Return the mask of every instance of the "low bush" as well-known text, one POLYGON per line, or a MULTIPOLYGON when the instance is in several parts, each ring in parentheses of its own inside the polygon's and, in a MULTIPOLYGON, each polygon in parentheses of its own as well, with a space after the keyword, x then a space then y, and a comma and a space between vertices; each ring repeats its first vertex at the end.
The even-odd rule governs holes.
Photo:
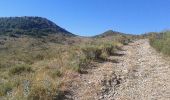
POLYGON ((6 95, 10 91, 13 89, 16 93, 17 96, 23 100, 25 100, 21 97, 26 98, 23 92, 25 90, 22 85, 22 81, 26 79, 30 80, 30 85, 28 89, 29 90, 27 95, 29 100, 51 100, 57 98, 63 97, 63 92, 61 92, 66 90, 68 85, 64 83, 71 82, 70 76, 74 75, 73 72, 86 73, 87 69, 93 67, 96 62, 100 61, 104 61, 108 60, 108 57, 115 53, 118 49, 119 50, 123 43, 126 44, 130 41, 123 41, 128 39, 124 37, 119 40, 113 39, 93 39, 89 38, 90 41, 84 40, 80 42, 80 44, 67 45, 63 45, 54 43, 47 42, 47 43, 42 42, 42 40, 38 39, 33 39, 28 37, 24 38, 18 38, 15 40, 9 40, 5 45, 5 49, 0 51, 0 70, 2 76, 7 76, 3 85, 0 84, 0 95, 6 95), (14 89, 13 86, 14 85, 6 84, 6 80, 16 79, 14 78, 19 78, 18 85, 14 89), (64 89, 62 89, 62 86, 55 86, 58 81, 63 81, 64 79, 63 85, 64 89), (42 82, 35 83, 40 80, 42 82), (32 74, 31 72, 36 72, 32 74), (32 69, 34 66, 34 70, 32 69))
MULTIPOLYGON (((69 51, 69 58, 66 60, 70 62, 66 62, 68 63, 68 67, 69 65, 73 71, 77 72, 82 73, 83 70, 87 69, 89 64, 90 64, 90 59, 87 59, 86 55, 81 51, 83 50, 77 50, 76 53, 74 48, 72 51, 69 51)), ((78 47, 79 49, 81 48, 79 47, 78 47)))
POLYGON ((83 53, 85 54, 87 59, 94 60, 106 60, 108 57, 109 56, 113 54, 114 54, 114 53, 116 50, 116 45, 108 43, 107 44, 105 43, 106 44, 97 45, 93 45, 87 46, 83 48, 82 49, 83 53))
POLYGON ((4 96, 9 92, 12 90, 13 86, 13 84, 9 82, 1 84, 0 85, 0 96, 4 96))
POLYGON ((87 59, 94 60, 98 59, 100 57, 101 53, 102 52, 100 48, 96 46, 88 46, 84 48, 82 48, 83 53, 85 54, 87 59))
POLYGON ((47 87, 41 84, 37 84, 39 85, 33 85, 31 88, 30 92, 28 96, 28 100, 53 100, 54 98, 57 94, 56 88, 54 87, 49 86, 51 87, 47 87))
POLYGON ((157 51, 161 52, 166 55, 170 55, 170 31, 166 31, 168 32, 165 32, 154 34, 151 36, 150 37, 150 45, 156 49, 157 51))
POLYGON ((33 72, 33 71, 30 65, 22 64, 21 65, 17 65, 13 67, 9 70, 9 75, 18 75, 22 73, 29 72, 27 73, 33 72))
POLYGON ((61 77, 62 75, 62 71, 61 71, 57 69, 56 69, 52 71, 51 70, 50 74, 52 78, 61 77))

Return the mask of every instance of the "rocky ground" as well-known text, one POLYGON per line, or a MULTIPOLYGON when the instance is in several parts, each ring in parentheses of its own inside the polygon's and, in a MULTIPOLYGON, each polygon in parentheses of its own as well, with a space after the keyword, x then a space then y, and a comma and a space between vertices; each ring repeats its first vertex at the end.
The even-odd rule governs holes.
POLYGON ((67 97, 73 100, 170 100, 170 63, 166 60, 151 47, 150 46, 148 40, 144 39, 143 40, 139 40, 129 44, 129 45, 123 47, 121 51, 119 51, 116 55, 109 58, 111 60, 99 64, 95 67, 89 70, 87 74, 81 74, 83 75, 77 77, 75 82, 72 83, 71 91, 73 96, 67 97), (114 61, 117 60, 118 62, 114 61))

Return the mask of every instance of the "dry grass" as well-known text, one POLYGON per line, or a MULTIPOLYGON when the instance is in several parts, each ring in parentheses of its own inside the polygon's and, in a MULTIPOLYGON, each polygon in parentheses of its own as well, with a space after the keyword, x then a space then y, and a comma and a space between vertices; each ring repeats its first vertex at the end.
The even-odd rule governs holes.
POLYGON ((67 87, 70 81, 72 81, 74 74, 80 74, 85 70, 90 67, 90 63, 97 60, 107 60, 107 57, 111 55, 123 44, 122 42, 128 38, 123 37, 115 39, 92 39, 88 38, 90 42, 82 39, 81 42, 79 39, 74 41, 80 41, 80 44, 65 45, 61 44, 54 43, 42 40, 43 39, 37 39, 28 37, 18 38, 13 38, 5 37, 4 43, 0 45, 0 75, 2 77, 0 81, 0 95, 5 96, 9 98, 14 97, 19 100, 29 99, 30 100, 44 100, 61 99, 61 95, 63 96, 64 91, 67 91, 67 87), (16 84, 9 84, 9 79, 10 82, 16 84))
POLYGON ((158 51, 163 53, 164 54, 169 56, 170 54, 170 31, 168 31, 164 32, 155 34, 152 34, 150 37, 150 42, 151 46, 152 46, 158 51))

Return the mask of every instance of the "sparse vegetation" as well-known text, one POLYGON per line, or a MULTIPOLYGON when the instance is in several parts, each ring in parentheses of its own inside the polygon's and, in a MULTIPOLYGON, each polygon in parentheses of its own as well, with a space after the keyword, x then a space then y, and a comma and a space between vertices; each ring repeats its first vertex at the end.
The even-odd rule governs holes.
POLYGON ((108 56, 112 55, 115 51, 116 49, 116 45, 115 44, 107 43, 109 44, 103 43, 99 45, 88 45, 83 48, 82 49, 83 53, 86 55, 87 59, 94 60, 103 59, 101 60, 106 60, 108 56))
POLYGON ((161 52, 166 55, 170 55, 170 31, 166 31, 166 32, 157 33, 153 34, 150 35, 150 42, 151 46, 153 46, 157 51, 161 52))
POLYGON ((53 86, 53 84, 52 84, 49 82, 50 83, 46 83, 50 86, 46 86, 46 85, 41 83, 37 84, 33 84, 33 86, 31 87, 29 95, 28 94, 28 99, 31 100, 51 100, 55 99, 55 98, 57 95, 57 87, 53 86))
MULTIPOLYGON (((0 96, 6 96, 10 97, 11 96, 6 94, 10 91, 11 95, 17 99, 45 100, 49 100, 61 98, 64 94, 64 91, 67 91, 67 87, 72 78, 74 74, 82 74, 88 69, 92 67, 94 63, 98 63, 98 61, 106 61, 108 57, 114 54, 123 44, 127 44, 131 38, 130 36, 123 36, 123 34, 116 34, 115 38, 113 34, 109 34, 109 37, 85 38, 74 37, 70 37, 60 36, 56 37, 47 32, 48 36, 32 31, 32 28, 29 27, 30 24, 36 27, 47 27, 43 25, 47 23, 53 27, 53 23, 47 22, 43 22, 45 19, 40 20, 40 19, 36 17, 32 18, 23 17, 20 22, 14 22, 19 20, 21 18, 4 18, 0 19, 0 26, 4 26, 1 28, 6 30, 8 30, 7 26, 1 23, 9 23, 10 30, 12 27, 13 30, 4 33, 0 30, 1 37, 0 38, 0 72, 1 80, 2 84, 0 84, 0 96), (40 37, 36 37, 30 36, 31 33, 40 35, 40 37), (21 32, 16 34, 15 30, 19 30, 21 32), (22 22, 27 23, 24 27, 22 22), (36 19, 38 22, 32 24, 36 19), (19 34, 22 36, 15 37, 19 34), (9 84, 14 83, 16 84, 9 84), (31 22, 28 21, 31 20, 31 22)), ((47 31, 39 30, 45 32, 47 31)))
POLYGON ((17 65, 13 67, 9 70, 9 75, 18 75, 22 73, 27 73, 28 72, 29 73, 34 71, 32 69, 29 65, 23 64, 19 65, 17 65))
POLYGON ((13 87, 13 84, 8 82, 6 83, 0 84, 0 96, 4 96, 8 94, 7 93, 11 91, 13 87))
POLYGON ((52 75, 51 76, 52 78, 61 77, 62 76, 62 72, 59 70, 56 69, 54 70, 50 73, 48 73, 52 75))
POLYGON ((17 91, 15 96, 21 99, 24 98, 38 99, 42 98, 43 99, 51 99, 55 97, 57 98, 58 96, 62 95, 63 91, 67 90, 67 85, 66 85, 71 79, 65 77, 70 77, 72 72, 73 73, 81 74, 85 71, 92 66, 92 62, 96 61, 101 60, 105 61, 111 55, 115 53, 118 49, 118 48, 122 46, 122 43, 116 40, 112 40, 98 39, 93 39, 92 38, 90 42, 81 42, 81 44, 67 45, 60 44, 49 42, 45 43, 44 44, 40 38, 36 40, 33 38, 28 37, 18 38, 14 40, 12 36, 5 41, 4 45, 0 46, 8 49, 0 51, 0 59, 2 59, 0 62, 1 67, 0 72, 1 70, 1 76, 6 80, 10 80, 16 77, 14 76, 17 75, 23 75, 18 79, 20 79, 18 86, 13 91, 13 87, 7 86, 8 87, 1 86, 5 88, 1 90, 3 95, 7 94, 6 93, 4 93, 10 89, 12 92, 17 91), (26 79, 29 81, 28 92, 24 97, 24 89, 25 83, 22 82, 26 79), (40 82, 46 82, 51 84, 51 87, 48 87, 47 84, 40 82), (64 85, 58 85, 56 83, 58 81, 62 84, 64 85), (70 76, 68 76, 68 71, 70 74, 70 76), (15 45, 10 45, 12 43, 15 45), (58 92, 59 90, 59 94, 57 94, 58 92), (36 83, 37 85, 34 84, 36 83), (64 88, 61 87, 66 87, 64 88))

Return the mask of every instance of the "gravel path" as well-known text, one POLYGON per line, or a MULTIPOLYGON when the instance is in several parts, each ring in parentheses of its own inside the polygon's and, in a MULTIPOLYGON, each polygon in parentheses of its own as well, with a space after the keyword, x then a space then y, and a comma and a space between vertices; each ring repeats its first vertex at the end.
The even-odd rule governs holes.
MULTIPOLYGON (((124 47, 125 51, 126 49, 126 55, 121 59, 123 60, 122 64, 128 71, 127 70, 125 81, 127 82, 122 83, 116 92, 116 94, 111 98, 106 99, 108 100, 112 100, 113 98, 116 100, 170 100, 170 63, 169 63, 164 59, 163 59, 161 55, 156 52, 152 47, 150 47, 148 40, 140 40, 133 43, 128 46, 124 47)), ((118 67, 123 67, 120 65, 118 65, 118 67)))
POLYGON ((148 40, 144 39, 143 40, 139 40, 126 46, 124 46, 122 51, 119 51, 117 56, 113 56, 109 58, 110 60, 117 59, 118 59, 119 63, 111 62, 113 61, 106 62, 99 64, 96 68, 89 70, 89 73, 80 76, 77 82, 74 83, 73 88, 74 86, 72 99, 75 100, 170 100, 170 64, 159 54, 151 47, 150 46, 148 40))

